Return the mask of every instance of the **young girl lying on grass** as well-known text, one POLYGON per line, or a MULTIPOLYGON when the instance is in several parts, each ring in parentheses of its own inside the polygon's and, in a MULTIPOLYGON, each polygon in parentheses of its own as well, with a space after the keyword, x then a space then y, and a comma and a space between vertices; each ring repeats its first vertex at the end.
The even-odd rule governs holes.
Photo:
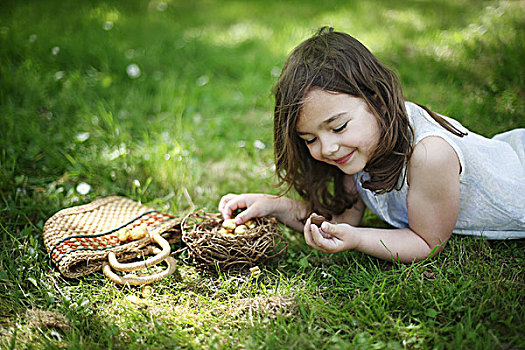
POLYGON ((481 236, 491 239, 525 238, 525 129, 516 129, 488 139, 467 130, 455 120, 436 114, 425 107, 404 100, 398 78, 358 41, 346 34, 323 28, 315 35, 298 46, 287 59, 275 89, 274 136, 276 171, 281 183, 295 190, 305 200, 300 202, 285 197, 262 194, 229 194, 220 199, 219 210, 226 219, 239 209, 243 210, 234 218, 238 224, 255 217, 274 216, 286 225, 303 232, 307 245, 324 252, 337 252, 353 249, 384 259, 410 262, 427 258, 431 253, 441 251, 452 233, 481 236), (366 206, 394 229, 358 227, 366 206), (316 226, 309 216, 314 211, 332 220, 316 226))

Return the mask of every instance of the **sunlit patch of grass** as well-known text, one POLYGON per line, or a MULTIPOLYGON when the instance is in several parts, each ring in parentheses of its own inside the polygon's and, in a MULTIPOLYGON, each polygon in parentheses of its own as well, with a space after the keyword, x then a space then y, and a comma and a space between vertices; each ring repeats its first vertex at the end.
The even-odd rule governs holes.
POLYGON ((472 59, 470 50, 473 46, 482 44, 487 45, 512 45, 522 35, 519 29, 513 23, 519 23, 525 14, 525 12, 518 2, 507 1, 499 2, 497 7, 490 5, 486 6, 477 18, 473 18, 471 23, 463 27, 460 27, 455 30, 448 30, 440 31, 436 36, 431 38, 431 40, 425 39, 418 42, 418 47, 424 51, 429 50, 426 54, 435 55, 439 59, 456 65, 468 59, 472 59))

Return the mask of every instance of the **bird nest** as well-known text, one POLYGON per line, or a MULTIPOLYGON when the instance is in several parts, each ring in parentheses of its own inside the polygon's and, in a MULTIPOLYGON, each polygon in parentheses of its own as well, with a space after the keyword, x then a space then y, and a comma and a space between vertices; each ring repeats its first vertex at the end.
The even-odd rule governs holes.
POLYGON ((199 265, 211 268, 219 267, 223 269, 238 266, 253 266, 260 262, 277 257, 285 253, 287 249, 287 242, 282 234, 277 221, 273 218, 257 218, 248 226, 243 233, 235 233, 231 231, 225 231, 223 226, 224 222, 220 214, 210 214, 202 210, 186 216, 181 225, 182 231, 182 239, 188 248, 190 258, 199 265))

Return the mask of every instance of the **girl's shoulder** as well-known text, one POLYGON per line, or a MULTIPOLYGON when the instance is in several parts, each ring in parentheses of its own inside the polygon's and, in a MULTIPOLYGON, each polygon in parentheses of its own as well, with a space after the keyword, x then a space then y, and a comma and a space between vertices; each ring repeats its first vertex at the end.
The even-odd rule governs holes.
POLYGON ((457 172, 456 176, 459 176, 461 169, 461 163, 458 155, 455 149, 444 139, 438 136, 430 136, 423 139, 415 145, 412 154, 408 160, 407 169, 407 184, 412 184, 415 177, 421 177, 427 181, 432 182, 441 175, 452 170, 457 172))

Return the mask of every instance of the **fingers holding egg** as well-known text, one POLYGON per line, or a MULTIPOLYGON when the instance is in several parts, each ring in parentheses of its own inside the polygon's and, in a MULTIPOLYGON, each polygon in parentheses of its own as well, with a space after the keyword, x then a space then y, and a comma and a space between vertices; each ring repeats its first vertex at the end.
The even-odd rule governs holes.
POLYGON ((332 235, 326 232, 322 229, 322 223, 328 220, 323 216, 315 213, 311 213, 310 220, 311 224, 317 226, 316 228, 322 237, 326 239, 332 238, 332 235))

